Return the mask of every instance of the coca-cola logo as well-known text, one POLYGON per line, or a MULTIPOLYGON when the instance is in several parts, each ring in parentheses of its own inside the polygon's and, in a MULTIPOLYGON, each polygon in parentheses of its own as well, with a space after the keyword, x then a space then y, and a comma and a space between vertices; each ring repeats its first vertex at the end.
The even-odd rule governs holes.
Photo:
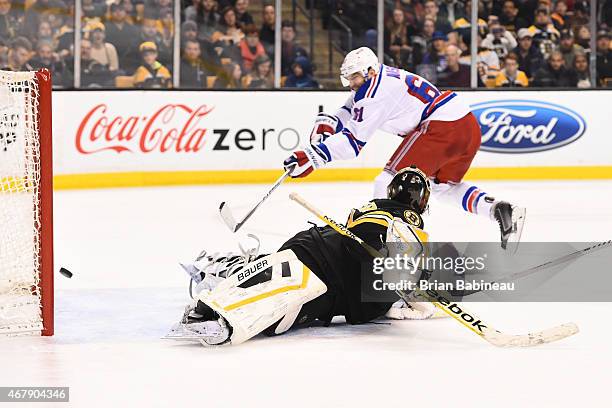
POLYGON ((205 145, 207 150, 221 152, 278 149, 285 151, 293 151, 300 143, 300 134, 296 129, 288 127, 277 130, 273 127, 264 127, 259 129, 243 128, 212 128, 210 124, 214 122, 205 118, 214 110, 214 106, 202 105, 195 108, 182 104, 166 104, 147 115, 146 111, 135 115, 124 115, 125 109, 112 110, 107 104, 101 103, 91 108, 82 119, 76 132, 75 147, 78 152, 86 155, 103 152, 130 153, 175 153, 186 154, 203 152, 205 145))
POLYGON ((207 129, 203 124, 203 120, 215 107, 204 105, 193 108, 183 104, 165 104, 149 115, 124 116, 116 112, 112 112, 107 104, 102 103, 95 106, 84 116, 77 130, 75 142, 77 151, 83 154, 90 154, 104 151, 149 153, 158 152, 197 153, 203 148, 207 129))
POLYGON ((503 153, 525 153, 543 151, 561 147, 573 142, 582 136, 586 128, 584 119, 574 111, 564 107, 544 102, 507 100, 481 103, 472 106, 472 111, 478 120, 482 130, 481 150, 485 151, 503 153))

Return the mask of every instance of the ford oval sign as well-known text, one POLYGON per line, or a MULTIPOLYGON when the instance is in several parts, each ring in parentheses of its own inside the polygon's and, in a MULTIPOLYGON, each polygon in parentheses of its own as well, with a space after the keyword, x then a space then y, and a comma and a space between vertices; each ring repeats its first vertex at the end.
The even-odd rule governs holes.
POLYGON ((481 150, 485 151, 503 153, 520 153, 535 152, 553 149, 572 143, 583 135, 586 127, 584 119, 574 111, 561 106, 545 102, 529 101, 504 100, 474 104, 471 108, 480 125, 482 133, 481 150))

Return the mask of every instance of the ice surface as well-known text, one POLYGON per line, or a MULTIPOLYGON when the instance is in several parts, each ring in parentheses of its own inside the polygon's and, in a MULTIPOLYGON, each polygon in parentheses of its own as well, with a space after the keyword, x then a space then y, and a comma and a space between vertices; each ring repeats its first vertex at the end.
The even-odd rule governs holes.
MULTIPOLYGON (((238 250, 235 241, 218 216, 218 204, 226 199, 239 218, 267 189, 262 185, 219 186, 58 192, 55 196, 55 267, 65 266, 75 274, 71 280, 56 274, 56 335, 51 338, 0 339, 0 386, 71 386, 71 406, 98 407, 254 407, 258 406, 323 407, 451 406, 466 407, 542 407, 603 406, 608 399, 612 353, 609 340, 611 303, 543 304, 473 304, 469 307, 507 333, 523 333, 575 320, 582 333, 560 342, 531 349, 496 349, 449 319, 442 319, 345 326, 340 318, 329 327, 315 327, 272 338, 257 338, 240 346, 211 349, 159 339, 180 316, 187 299, 187 278, 176 262, 190 260, 200 251, 238 250)), ((478 183, 485 191, 528 207, 524 241, 594 241, 612 239, 612 182, 604 181, 478 183)), ((366 202, 372 193, 370 183, 305 184, 289 183, 280 187, 242 229, 261 237, 263 249, 270 252, 314 218, 286 197, 290 191, 296 191, 334 218, 343 222, 350 208, 366 202)), ((497 227, 490 222, 433 202, 426 224, 434 240, 497 240, 497 227)))

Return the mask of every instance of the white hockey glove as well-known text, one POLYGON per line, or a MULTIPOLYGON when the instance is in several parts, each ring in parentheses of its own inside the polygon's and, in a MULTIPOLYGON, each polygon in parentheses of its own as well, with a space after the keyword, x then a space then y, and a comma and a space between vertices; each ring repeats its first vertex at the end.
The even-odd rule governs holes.
POLYGON ((416 300, 406 302, 402 300, 395 302, 385 315, 388 318, 398 320, 403 320, 407 319, 414 320, 422 320, 432 318, 436 311, 436 307, 431 303, 422 298, 419 302, 413 291, 407 298, 412 299, 416 300))
POLYGON ((293 178, 298 178, 305 177, 311 173, 315 169, 317 169, 325 165, 331 158, 324 151, 324 144, 322 148, 315 145, 311 145, 295 152, 283 162, 285 170, 292 169, 289 175, 293 178))
POLYGON ((328 137, 336 133, 338 133, 343 129, 343 125, 339 118, 334 115, 327 114, 322 112, 319 112, 315 120, 313 129, 310 136, 310 144, 315 145, 325 141, 328 137))

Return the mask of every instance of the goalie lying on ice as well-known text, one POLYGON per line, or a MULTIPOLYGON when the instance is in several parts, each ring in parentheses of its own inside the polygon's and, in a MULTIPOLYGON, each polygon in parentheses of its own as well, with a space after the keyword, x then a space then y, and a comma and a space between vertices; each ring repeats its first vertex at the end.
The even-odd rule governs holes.
MULTIPOLYGON (((257 256, 251 252, 240 256, 209 257, 204 254, 192 265, 183 265, 196 284, 194 302, 187 306, 181 321, 172 328, 166 338, 200 342, 205 345, 239 344, 262 332, 268 335, 280 334, 290 329, 307 326, 317 320, 329 323, 334 316, 344 316, 348 324, 361 324, 383 316, 397 319, 412 318, 422 319, 432 316, 435 310, 434 306, 425 302, 404 302, 397 297, 396 302, 362 302, 362 265, 372 263, 373 257, 356 242, 327 227, 314 227, 300 232, 286 242, 275 254, 257 256)), ((382 252, 389 251, 385 242, 407 242, 420 248, 427 239, 421 215, 427 206, 430 190, 429 179, 419 170, 411 166, 397 173, 388 187, 388 199, 374 199, 359 209, 351 210, 346 226, 372 247, 382 252)))

